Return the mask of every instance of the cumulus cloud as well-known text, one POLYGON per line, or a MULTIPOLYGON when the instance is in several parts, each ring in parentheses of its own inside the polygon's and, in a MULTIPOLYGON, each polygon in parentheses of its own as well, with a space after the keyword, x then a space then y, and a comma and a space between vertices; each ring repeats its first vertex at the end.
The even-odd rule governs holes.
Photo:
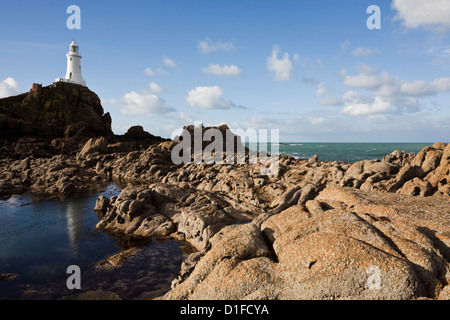
POLYGON ((197 87, 192 90, 188 91, 188 96, 185 98, 187 103, 192 107, 197 107, 205 109, 229 109, 237 106, 231 101, 227 100, 223 98, 224 92, 219 86, 205 86, 203 87, 197 87))
POLYGON ((105 102, 121 107, 120 111, 124 114, 132 116, 146 115, 151 117, 155 115, 161 115, 169 113, 176 110, 168 106, 164 100, 155 95, 151 93, 145 92, 140 93, 134 91, 125 94, 122 98, 118 99, 110 99, 105 102))
POLYGON ((292 63, 289 57, 289 53, 284 53, 283 57, 280 60, 279 56, 280 52, 280 47, 277 45, 275 45, 272 50, 271 56, 267 58, 267 62, 266 66, 269 71, 274 73, 275 80, 280 82, 290 80, 292 76, 293 68, 292 63))
POLYGON ((420 97, 432 96, 441 93, 450 92, 450 77, 444 78, 438 78, 430 82, 426 82, 421 80, 411 81, 403 80, 384 71, 379 71, 377 68, 362 64, 357 67, 359 73, 355 75, 348 75, 346 71, 342 71, 341 78, 345 86, 351 89, 343 94, 342 97, 337 97, 332 89, 328 87, 322 82, 317 84, 316 94, 320 105, 337 106, 343 106, 342 113, 350 115, 365 115, 396 112, 401 113, 405 112, 410 113, 414 113, 420 111, 421 106, 420 101, 420 97), (365 90, 365 95, 358 91, 360 89, 365 90))
POLYGON ((209 66, 207 67, 202 68, 202 72, 219 76, 223 76, 234 77, 238 76, 242 74, 242 70, 235 65, 227 66, 229 65, 223 65, 223 66, 216 64, 209 64, 209 66))
POLYGON ((19 94, 19 90, 17 81, 13 78, 11 77, 7 77, 6 79, 1 82, 0 83, 0 98, 2 98, 12 96, 19 94))
POLYGON ((220 50, 227 51, 231 50, 235 47, 233 42, 222 42, 220 41, 212 42, 212 40, 208 38, 204 38, 206 39, 199 41, 197 48, 198 48, 199 52, 205 54, 209 54, 220 50))
POLYGON ((344 80, 344 84, 349 87, 354 88, 377 89, 383 86, 389 85, 393 85, 397 80, 388 73, 386 72, 380 72, 377 68, 363 64, 357 65, 358 74, 354 76, 347 75, 345 71, 341 74, 344 80))
POLYGON ((152 82, 149 85, 150 91, 154 93, 159 93, 167 91, 161 86, 156 83, 152 82))
POLYGON ((381 52, 378 48, 372 49, 367 48, 363 47, 359 47, 352 51, 352 55, 356 57, 365 57, 370 56, 374 54, 380 54, 381 52))
POLYGON ((374 91, 376 95, 387 97, 399 96, 400 95, 415 97, 435 95, 440 92, 450 92, 450 77, 442 78, 438 78, 429 83, 421 80, 410 81, 402 80, 389 74, 387 71, 380 72, 377 68, 365 65, 358 66, 359 74, 352 76, 344 74, 344 84, 349 87, 354 88, 359 88, 368 89, 374 91))
POLYGON ((368 101, 369 99, 357 92, 353 91, 350 91, 344 94, 345 106, 342 111, 343 114, 347 114, 355 116, 360 115, 369 115, 379 113, 387 113, 393 111, 391 103, 378 96, 374 97, 372 101, 368 101))
POLYGON ((426 83, 425 81, 404 82, 400 87, 401 92, 408 95, 415 96, 427 96, 434 95, 440 92, 450 92, 450 78, 440 78, 436 79, 430 83, 426 83))
POLYGON ((393 0, 391 5, 393 10, 397 10, 396 20, 400 20, 406 28, 410 28, 415 29, 421 27, 433 31, 442 32, 450 30, 450 1, 446 0, 393 0))

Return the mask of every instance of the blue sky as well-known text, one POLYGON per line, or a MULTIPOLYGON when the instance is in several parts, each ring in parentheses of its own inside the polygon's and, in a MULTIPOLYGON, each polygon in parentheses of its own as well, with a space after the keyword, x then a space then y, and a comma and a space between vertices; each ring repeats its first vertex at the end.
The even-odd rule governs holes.
POLYGON ((83 74, 89 88, 98 94, 105 110, 113 115, 113 132, 121 135, 131 126, 139 124, 153 134, 170 137, 177 128, 200 121, 207 125, 226 123, 233 129, 279 129, 281 141, 318 142, 420 142, 449 141, 450 131, 450 0, 407 0, 377 1, 355 0, 335 1, 331 0, 277 1, 272 0, 120 1, 19 1, 0 2, 0 97, 26 92, 34 82, 49 86, 57 77, 64 77, 66 69, 66 53, 71 40, 79 41, 83 74), (81 8, 81 30, 69 30, 65 24, 69 16, 65 11, 70 4, 81 8), (366 11, 371 4, 381 8, 381 30, 369 30, 365 24, 370 15, 366 11))

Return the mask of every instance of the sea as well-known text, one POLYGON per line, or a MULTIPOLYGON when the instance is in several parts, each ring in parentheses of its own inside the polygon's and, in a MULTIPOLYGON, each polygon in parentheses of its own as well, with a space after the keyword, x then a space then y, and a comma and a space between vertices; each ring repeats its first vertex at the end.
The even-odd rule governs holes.
MULTIPOLYGON (((151 298, 168 292, 172 280, 179 270, 181 263, 189 253, 183 245, 174 240, 170 241, 152 241, 140 245, 138 253, 125 261, 124 266, 111 270, 100 270, 96 267, 99 262, 123 250, 136 245, 128 243, 119 237, 107 233, 94 228, 99 219, 93 209, 99 194, 109 197, 119 194, 122 189, 112 183, 101 192, 67 199, 41 199, 29 194, 15 195, 8 199, 0 201, 0 300, 20 299, 31 300, 75 299, 83 294, 94 294, 125 299, 151 298), (81 290, 70 290, 66 284, 68 277, 67 268, 72 265, 78 265, 81 270, 81 290)), ((315 155, 321 160, 343 161, 352 163, 363 159, 380 159, 396 150, 404 151, 408 153, 417 153, 426 146, 431 146, 432 143, 288 143, 278 143, 279 153, 289 155, 299 159, 307 159, 315 155)), ((256 147, 248 145, 252 150, 256 147)))
MULTIPOLYGON (((342 161, 352 163, 363 160, 381 160, 384 156, 389 154, 396 150, 403 151, 407 153, 417 153, 425 147, 434 145, 432 143, 313 143, 285 142, 277 144, 268 144, 266 148, 269 153, 277 153, 291 156, 297 159, 307 159, 317 154, 319 160, 326 161, 342 161)), ((251 144, 247 143, 246 146, 253 150, 260 148, 258 144, 251 144)))

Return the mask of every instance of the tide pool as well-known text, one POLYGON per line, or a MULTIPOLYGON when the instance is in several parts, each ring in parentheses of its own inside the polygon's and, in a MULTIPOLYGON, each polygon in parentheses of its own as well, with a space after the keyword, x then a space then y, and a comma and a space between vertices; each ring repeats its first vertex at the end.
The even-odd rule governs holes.
POLYGON ((110 197, 120 193, 120 188, 110 184, 103 192, 65 200, 53 199, 36 199, 30 195, 14 196, 7 200, 0 201, 0 274, 16 274, 16 279, 9 281, 0 281, 0 299, 57 299, 89 291, 100 290, 117 293, 121 299, 133 299, 146 292, 170 290, 170 282, 184 259, 184 255, 177 241, 155 241, 145 244, 139 244, 140 251, 126 261, 123 267, 108 271, 97 271, 94 264, 136 244, 96 229, 95 225, 99 220, 93 208, 99 195, 110 197), (66 272, 69 265, 78 265, 82 272, 82 290, 67 290, 66 281, 69 276, 66 272), (136 289, 136 283, 140 283, 139 289, 136 289))

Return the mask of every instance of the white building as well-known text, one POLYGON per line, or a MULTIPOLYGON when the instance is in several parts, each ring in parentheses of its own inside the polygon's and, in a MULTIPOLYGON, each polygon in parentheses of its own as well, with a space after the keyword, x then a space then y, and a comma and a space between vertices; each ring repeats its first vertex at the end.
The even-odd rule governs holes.
POLYGON ((85 86, 87 85, 82 76, 81 67, 81 60, 82 56, 79 53, 79 48, 78 44, 74 41, 70 44, 70 51, 66 54, 67 60, 67 70, 65 78, 60 78, 56 79, 56 82, 66 82, 78 84, 85 86))

